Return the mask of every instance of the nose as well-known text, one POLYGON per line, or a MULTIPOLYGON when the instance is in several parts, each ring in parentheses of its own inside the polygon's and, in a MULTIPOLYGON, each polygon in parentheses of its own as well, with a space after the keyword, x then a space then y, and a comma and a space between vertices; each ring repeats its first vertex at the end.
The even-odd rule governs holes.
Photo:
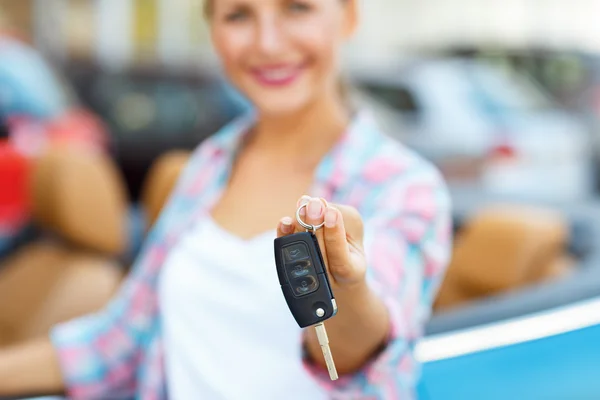
POLYGON ((281 23, 275 16, 266 16, 260 19, 257 28, 256 36, 257 34, 256 42, 258 49, 263 53, 268 55, 270 54, 274 54, 280 51, 283 46, 285 39, 281 23))

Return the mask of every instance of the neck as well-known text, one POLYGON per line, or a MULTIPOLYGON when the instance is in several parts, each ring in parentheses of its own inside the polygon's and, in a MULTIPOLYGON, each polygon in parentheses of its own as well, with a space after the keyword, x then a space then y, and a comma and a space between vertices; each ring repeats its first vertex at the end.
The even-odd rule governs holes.
POLYGON ((302 159, 311 164, 316 164, 320 159, 337 141, 346 129, 350 118, 348 111, 341 102, 333 99, 323 99, 293 113, 282 115, 275 115, 259 114, 259 120, 254 135, 252 146, 266 155, 270 155, 277 159, 294 160, 302 159))

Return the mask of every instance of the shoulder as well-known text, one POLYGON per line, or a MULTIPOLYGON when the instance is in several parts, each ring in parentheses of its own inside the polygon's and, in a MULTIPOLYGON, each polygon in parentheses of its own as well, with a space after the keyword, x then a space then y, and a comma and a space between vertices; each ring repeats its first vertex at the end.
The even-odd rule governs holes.
POLYGON ((355 173, 353 196, 362 213, 369 215, 380 215, 384 213, 391 215, 417 214, 425 218, 435 218, 437 213, 449 213, 450 201, 447 185, 439 169, 432 163, 381 129, 373 120, 367 126, 361 134, 368 135, 368 141, 373 149, 368 156, 363 159, 355 173))
POLYGON ((415 151, 407 147, 398 140, 393 138, 382 131, 376 131, 372 140, 378 141, 377 150, 370 157, 366 159, 362 167, 361 178, 373 186, 379 186, 392 189, 399 184, 403 185, 412 183, 429 184, 436 187, 445 187, 445 182, 438 168, 415 151))

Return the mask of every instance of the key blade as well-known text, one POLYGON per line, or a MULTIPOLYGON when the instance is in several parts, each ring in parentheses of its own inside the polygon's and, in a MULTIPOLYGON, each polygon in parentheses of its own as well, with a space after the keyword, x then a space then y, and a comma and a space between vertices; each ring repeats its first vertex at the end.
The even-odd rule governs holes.
POLYGON ((338 379, 338 375, 333 358, 329 345, 329 341, 325 327, 323 323, 320 323, 315 325, 317 336, 327 367, 329 374, 331 380, 334 381, 338 379))
POLYGON ((327 367, 329 374, 331 380, 334 381, 338 379, 338 376, 335 364, 332 355, 329 345, 325 345, 325 346, 322 345, 321 347, 327 367))

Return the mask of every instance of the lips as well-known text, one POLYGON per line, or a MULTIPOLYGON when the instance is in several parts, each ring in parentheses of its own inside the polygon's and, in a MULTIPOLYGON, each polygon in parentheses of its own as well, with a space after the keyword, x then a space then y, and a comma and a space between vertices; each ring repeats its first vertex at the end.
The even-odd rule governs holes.
POLYGON ((301 74, 304 68, 304 65, 294 64, 296 65, 282 65, 253 68, 251 71, 253 76, 261 85, 279 87, 288 85, 294 82, 301 74))

